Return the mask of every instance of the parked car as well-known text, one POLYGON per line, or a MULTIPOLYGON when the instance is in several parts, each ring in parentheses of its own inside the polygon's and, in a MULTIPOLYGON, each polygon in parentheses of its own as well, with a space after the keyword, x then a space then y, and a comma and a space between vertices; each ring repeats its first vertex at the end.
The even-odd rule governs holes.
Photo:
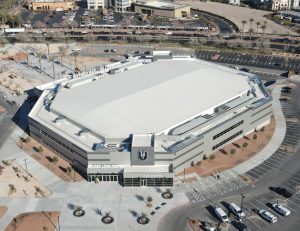
POLYGON ((286 216, 290 215, 291 211, 289 209, 282 205, 275 203, 273 204, 272 205, 273 209, 280 214, 284 216, 286 216))
POLYGON ((244 223, 236 221, 232 221, 232 224, 237 230, 242 231, 247 231, 248 229, 248 228, 244 223))
POLYGON ((229 222, 228 216, 227 215, 224 211, 224 210, 219 207, 218 207, 216 208, 215 209, 215 213, 218 218, 223 222, 229 222))
POLYGON ((286 198, 289 198, 293 196, 293 194, 285 188, 281 187, 270 187, 270 190, 275 192, 280 195, 286 198))
POLYGON ((229 206, 229 208, 234 215, 239 219, 243 219, 247 217, 246 216, 245 214, 241 209, 241 208, 234 203, 230 203, 229 206))
POLYGON ((263 209, 259 211, 259 215, 263 218, 271 223, 276 223, 277 221, 277 217, 273 215, 273 214, 266 210, 263 209))

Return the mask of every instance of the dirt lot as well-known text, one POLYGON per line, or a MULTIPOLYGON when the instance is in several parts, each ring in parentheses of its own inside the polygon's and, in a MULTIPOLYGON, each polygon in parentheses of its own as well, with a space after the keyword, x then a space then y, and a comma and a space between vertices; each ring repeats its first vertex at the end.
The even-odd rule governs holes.
POLYGON ((259 21, 262 25, 265 20, 267 22, 267 26, 265 31, 266 33, 291 34, 296 34, 292 32, 285 28, 262 16, 272 13, 267 11, 261 10, 252 9, 244 7, 236 6, 214 2, 207 1, 207 2, 188 0, 185 1, 181 0, 180 3, 191 5, 192 8, 198 8, 204 11, 216 14, 226 18, 230 20, 236 24, 242 32, 243 25, 242 27, 242 20, 246 20, 247 22, 244 29, 248 31, 250 26, 249 19, 252 18, 256 21, 252 24, 252 28, 256 31, 256 27, 255 22, 256 22, 259 21))
POLYGON ((19 215, 15 218, 11 222, 6 228, 4 231, 52 231, 59 230, 54 227, 55 226, 56 226, 58 222, 58 217, 60 214, 60 212, 45 212, 44 213, 40 212, 24 213, 19 215))
MULTIPOLYGON (((194 163, 194 165, 184 170, 186 174, 196 173, 201 176, 212 175, 224 170, 229 169, 247 160, 263 149, 264 146, 268 143, 272 136, 274 132, 275 128, 275 122, 273 118, 270 124, 266 126, 262 129, 256 132, 247 135, 247 136, 235 141, 231 144, 226 145, 221 149, 211 155, 215 158, 210 157, 205 160, 200 160, 194 163), (255 135, 258 138, 254 139, 255 135)), ((179 176, 184 174, 183 172, 178 174, 179 176)))
POLYGON ((0 206, 0 220, 2 217, 6 212, 7 211, 7 207, 3 206, 0 206))
POLYGON ((57 176, 61 178, 63 180, 68 182, 73 181, 80 181, 84 179, 82 176, 72 169, 69 163, 64 159, 46 147, 41 145, 41 144, 34 140, 35 139, 29 138, 31 139, 27 142, 22 142, 22 147, 29 155, 35 159, 41 164, 47 168, 57 176), (42 147, 42 149, 39 148, 42 147))

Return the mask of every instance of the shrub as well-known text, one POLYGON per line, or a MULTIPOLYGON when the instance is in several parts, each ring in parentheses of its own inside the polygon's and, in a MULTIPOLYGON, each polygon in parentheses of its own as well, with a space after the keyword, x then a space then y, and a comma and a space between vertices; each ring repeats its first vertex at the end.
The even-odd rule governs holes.
POLYGON ((58 157, 54 156, 52 159, 52 161, 55 165, 59 160, 58 157))
POLYGON ((206 154, 204 155, 203 156, 203 160, 206 160, 207 158, 206 154))
POLYGON ((231 155, 234 155, 236 151, 235 149, 231 149, 230 152, 231 155))
POLYGON ((27 138, 26 136, 25 143, 26 143, 30 142, 31 138, 28 136, 27 138))
POLYGON ((262 127, 260 130, 261 132, 265 131, 265 127, 262 127))
POLYGON ((255 133, 253 136, 253 140, 256 140, 257 139, 257 135, 255 133))
POLYGON ((199 166, 197 167, 201 166, 202 162, 201 161, 197 161, 196 166, 199 166))
POLYGON ((194 167, 195 164, 193 160, 191 163, 192 168, 193 167, 194 167))
POLYGON ((40 146, 39 145, 38 152, 42 153, 43 152, 43 148, 44 147, 40 146))
POLYGON ((211 160, 215 159, 215 154, 211 154, 209 157, 210 161, 211 160))
POLYGON ((242 146, 244 148, 246 148, 248 145, 247 141, 246 143, 245 141, 242 146))

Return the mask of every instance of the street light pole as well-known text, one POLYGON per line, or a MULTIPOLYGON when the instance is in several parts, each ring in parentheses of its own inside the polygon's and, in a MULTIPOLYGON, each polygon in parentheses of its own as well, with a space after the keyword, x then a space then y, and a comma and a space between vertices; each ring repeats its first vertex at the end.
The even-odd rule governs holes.
POLYGON ((26 163, 27 159, 24 159, 26 172, 28 173, 27 168, 27 161, 26 163))
POLYGON ((241 203, 241 209, 243 212, 243 204, 245 196, 246 195, 240 194, 242 198, 241 203))

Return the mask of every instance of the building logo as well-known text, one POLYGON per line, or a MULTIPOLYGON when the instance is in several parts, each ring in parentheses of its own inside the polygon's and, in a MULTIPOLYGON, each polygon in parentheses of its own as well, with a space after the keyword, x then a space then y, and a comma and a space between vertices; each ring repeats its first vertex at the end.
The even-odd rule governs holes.
POLYGON ((138 156, 140 160, 146 160, 148 156, 148 155, 147 151, 146 151, 142 149, 138 151, 138 156))

